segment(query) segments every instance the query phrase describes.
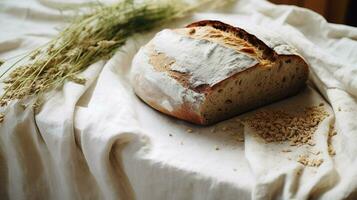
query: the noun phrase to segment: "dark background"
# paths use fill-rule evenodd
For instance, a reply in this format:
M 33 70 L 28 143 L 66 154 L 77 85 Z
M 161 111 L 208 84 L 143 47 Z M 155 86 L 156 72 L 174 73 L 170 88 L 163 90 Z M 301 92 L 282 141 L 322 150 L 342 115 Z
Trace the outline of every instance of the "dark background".
M 325 17 L 329 22 L 349 25 L 357 27 L 357 0 L 269 0 L 272 2 L 278 4 L 284 4 L 295 5 L 311 9 Z

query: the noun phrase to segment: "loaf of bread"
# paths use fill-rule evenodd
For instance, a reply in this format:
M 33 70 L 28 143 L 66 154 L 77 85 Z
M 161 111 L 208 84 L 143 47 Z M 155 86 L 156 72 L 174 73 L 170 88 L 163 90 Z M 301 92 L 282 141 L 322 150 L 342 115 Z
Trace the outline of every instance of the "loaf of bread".
M 276 39 L 270 41 L 269 36 L 264 38 L 265 42 L 244 30 L 218 21 L 205 20 L 193 23 L 184 28 L 174 29 L 166 29 L 160 32 L 147 44 L 140 49 L 133 59 L 131 71 L 131 81 L 135 92 L 142 100 L 155 109 L 177 118 L 197 124 L 207 125 L 224 120 L 236 115 L 295 94 L 304 86 L 308 76 L 308 66 L 302 57 L 289 45 Z

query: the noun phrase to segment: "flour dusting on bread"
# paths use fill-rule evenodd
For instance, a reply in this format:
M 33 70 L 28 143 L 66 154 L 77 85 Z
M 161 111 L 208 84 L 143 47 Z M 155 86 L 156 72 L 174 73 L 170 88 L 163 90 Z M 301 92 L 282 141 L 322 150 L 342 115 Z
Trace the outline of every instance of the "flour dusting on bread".
M 170 30 L 166 29 L 158 33 L 148 44 L 141 48 L 134 58 L 132 68 L 132 82 L 135 93 L 144 101 L 152 107 L 169 115 L 198 124 L 211 124 L 228 118 L 263 105 L 276 101 L 295 94 L 304 86 L 308 75 L 308 67 L 303 58 L 297 54 L 294 48 L 269 33 L 263 34 L 264 42 L 245 30 L 216 21 L 205 20 L 193 23 L 184 28 Z
M 239 52 L 208 40 L 197 40 L 174 32 L 174 31 L 166 29 L 158 33 L 152 41 L 154 51 L 165 55 L 170 58 L 174 58 L 175 62 L 170 66 L 170 70 L 190 75 L 189 76 L 189 80 L 192 87 L 196 87 L 205 84 L 213 86 L 232 75 L 258 64 L 258 61 L 252 57 L 241 52 Z

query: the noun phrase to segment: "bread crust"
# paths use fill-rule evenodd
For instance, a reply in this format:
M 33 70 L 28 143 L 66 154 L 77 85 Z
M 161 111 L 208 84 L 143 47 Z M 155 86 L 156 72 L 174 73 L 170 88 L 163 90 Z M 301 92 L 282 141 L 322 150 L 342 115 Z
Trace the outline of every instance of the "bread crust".
M 309 70 L 307 64 L 303 58 L 293 53 L 286 55 L 281 55 L 267 45 L 261 40 L 254 35 L 247 32 L 243 29 L 229 25 L 219 21 L 209 20 L 204 20 L 189 24 L 185 28 L 191 28 L 209 26 L 215 29 L 229 33 L 238 38 L 242 39 L 257 49 L 262 52 L 262 57 L 267 60 L 271 61 L 276 66 L 280 66 L 284 65 L 284 60 L 294 60 L 301 65 L 303 72 L 299 72 L 302 78 L 301 82 L 296 82 L 294 87 L 290 88 L 292 89 L 285 94 L 281 94 L 279 98 L 273 99 L 261 104 L 256 104 L 259 106 L 267 104 L 295 94 L 304 86 L 308 76 Z M 208 125 L 228 118 L 233 116 L 232 114 L 222 117 L 218 117 L 212 120 L 208 120 L 204 115 L 203 106 L 202 104 L 199 110 L 195 110 L 189 103 L 185 102 L 179 106 L 170 111 L 164 108 L 160 103 L 146 97 L 143 93 L 137 94 L 142 100 L 158 111 L 189 122 L 201 125 Z M 231 75 L 225 79 L 212 86 L 205 84 L 195 87 L 188 84 L 184 84 L 180 81 L 181 75 L 170 77 L 177 80 L 177 83 L 188 89 L 204 95 L 207 97 L 223 87 L 226 83 L 248 74 L 255 70 L 269 67 L 259 63 L 244 70 Z M 243 112 L 253 109 L 257 106 L 253 106 L 246 109 L 242 109 Z
M 139 98 L 141 100 L 152 107 L 153 108 L 158 111 L 166 114 L 176 118 L 191 122 L 192 123 L 202 125 L 206 124 L 204 118 L 197 113 L 192 110 L 191 105 L 189 105 L 186 103 L 185 103 L 179 107 L 179 108 L 172 111 L 169 111 L 156 102 L 152 101 L 146 99 L 141 97 L 142 96 L 137 95 Z

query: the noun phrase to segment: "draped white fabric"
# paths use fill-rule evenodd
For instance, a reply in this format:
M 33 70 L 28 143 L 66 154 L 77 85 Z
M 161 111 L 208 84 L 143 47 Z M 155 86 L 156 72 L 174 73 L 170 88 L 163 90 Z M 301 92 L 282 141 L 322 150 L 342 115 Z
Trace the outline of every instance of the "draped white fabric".
M 180 121 L 159 113 L 140 101 L 134 94 L 128 81 L 131 59 L 140 46 L 146 43 L 158 30 L 142 35 L 135 35 L 122 50 L 107 62 L 102 61 L 92 65 L 81 75 L 87 78 L 86 86 L 67 81 L 64 87 L 52 92 L 40 113 L 35 116 L 31 108 L 23 109 L 16 101 L 0 111 L 7 114 L 0 126 L 0 199 L 279 199 L 334 199 L 357 198 L 357 28 L 327 23 L 321 16 L 308 10 L 292 6 L 277 6 L 261 0 L 239 0 L 233 6 L 208 13 L 198 13 L 169 26 L 180 27 L 190 22 L 202 19 L 214 19 L 249 29 L 250 25 L 260 26 L 280 34 L 281 38 L 295 46 L 311 66 L 310 86 L 296 96 L 269 106 L 294 110 L 324 102 L 330 115 L 320 125 L 314 136 L 316 143 L 314 147 L 294 147 L 290 153 L 281 153 L 289 144 L 263 143 L 250 129 L 241 125 L 234 119 L 228 120 L 212 126 L 202 127 Z M 28 51 L 47 42 L 57 34 L 56 28 L 62 28 L 71 16 L 57 10 L 63 9 L 69 4 L 80 4 L 84 1 L 61 1 L 49 0 L 15 1 L 0 1 L 0 58 L 8 58 Z M 320 167 L 306 167 L 295 161 L 298 154 L 310 152 L 313 148 L 322 152 L 320 156 L 324 161 Z M 331 140 L 337 154 L 332 157 L 328 154 L 327 139 L 329 123 L 335 125 L 338 134 Z M 245 137 L 245 142 L 237 141 L 237 137 Z M 7 62 L 0 70 L 6 70 Z

